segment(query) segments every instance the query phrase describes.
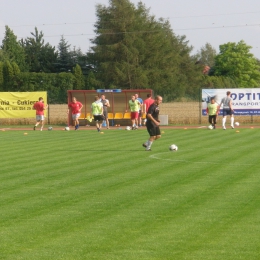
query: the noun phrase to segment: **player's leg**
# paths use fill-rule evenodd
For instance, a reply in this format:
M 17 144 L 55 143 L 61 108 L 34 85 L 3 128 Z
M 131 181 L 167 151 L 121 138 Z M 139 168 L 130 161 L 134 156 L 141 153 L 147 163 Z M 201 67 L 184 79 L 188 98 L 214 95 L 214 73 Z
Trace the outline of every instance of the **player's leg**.
M 224 109 L 223 110 L 223 115 L 222 122 L 222 126 L 223 130 L 226 130 L 225 124 L 226 124 L 227 111 Z
M 139 124 L 138 124 L 140 128 L 142 125 L 142 114 L 141 109 L 138 114 L 138 119 L 139 123 L 138 121 Z
M 214 115 L 213 118 L 213 128 L 216 129 L 216 121 L 217 115 Z
M 35 125 L 33 129 L 36 130 L 36 128 L 40 123 L 41 120 L 40 119 L 39 115 L 36 115 L 36 121 Z
M 152 124 L 147 126 L 147 130 L 150 136 L 150 137 L 144 145 L 143 143 L 144 148 L 146 144 L 146 151 L 151 151 L 151 147 L 154 141 L 162 136 L 160 136 L 160 131 L 159 127 L 154 127 Z
M 100 115 L 98 121 L 100 131 L 101 130 L 103 121 L 103 116 Z
M 94 119 L 96 127 L 98 132 L 100 132 L 99 118 L 98 116 L 94 115 Z
M 230 121 L 231 119 L 231 128 L 234 129 L 234 115 L 233 114 L 229 115 L 231 116 Z
M 209 114 L 209 123 L 211 126 L 212 122 L 212 118 Z
M 106 116 L 106 121 L 107 129 L 111 129 L 109 127 L 109 121 L 107 117 Z
M 151 151 L 151 147 L 153 143 L 156 139 L 156 136 L 150 136 L 150 137 L 147 142 L 146 151 Z
M 79 121 L 80 113 L 78 113 L 77 115 L 76 113 L 75 120 L 75 130 L 78 130 L 79 128 Z
M 105 111 L 104 111 L 103 115 L 104 113 L 104 118 L 106 122 L 106 126 L 108 130 L 109 128 L 109 122 L 108 117 L 108 113 L 109 112 Z
M 132 130 L 136 130 L 137 128 L 136 127 L 138 124 L 138 112 L 131 112 L 131 116 L 132 126 Z
M 138 125 L 138 112 L 136 112 L 135 118 L 134 129 L 137 129 Z
M 40 122 L 41 123 L 41 127 L 40 131 L 42 131 L 44 126 L 44 116 L 42 116 L 42 118 Z
M 135 121 L 135 119 L 131 119 L 132 125 L 132 130 L 134 130 L 135 126 L 136 119 Z
M 76 127 L 76 114 L 72 114 L 72 123 L 75 128 L 75 130 L 77 130 Z
M 100 128 L 99 123 L 100 122 L 96 121 L 96 127 L 98 132 L 100 132 Z

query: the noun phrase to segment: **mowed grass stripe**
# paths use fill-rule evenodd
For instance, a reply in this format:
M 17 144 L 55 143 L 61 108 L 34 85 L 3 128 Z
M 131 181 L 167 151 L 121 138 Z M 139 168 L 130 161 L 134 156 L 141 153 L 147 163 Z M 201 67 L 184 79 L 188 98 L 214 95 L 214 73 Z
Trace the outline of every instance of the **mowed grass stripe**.
M 248 237 L 246 220 L 250 220 L 250 233 L 256 238 L 250 245 L 249 259 L 253 259 L 257 252 L 257 243 L 259 239 L 251 228 L 257 224 L 252 216 L 257 216 L 258 208 L 255 199 L 259 193 L 256 187 L 259 182 L 258 175 L 254 173 L 256 167 L 251 165 L 248 172 L 244 166 L 235 168 L 231 167 L 203 165 L 197 164 L 198 159 L 203 161 L 208 152 L 201 144 L 210 131 L 190 131 L 167 130 L 161 139 L 154 144 L 152 154 L 160 153 L 169 160 L 152 159 L 141 147 L 142 142 L 148 138 L 145 132 L 126 131 L 105 133 L 102 137 L 94 132 L 88 133 L 88 148 L 82 146 L 85 133 L 55 133 L 44 142 L 52 147 L 45 157 L 44 171 L 38 166 L 28 177 L 27 188 L 22 178 L 20 190 L 29 195 L 10 207 L 18 211 L 3 225 L 3 245 L 6 256 L 14 256 L 12 248 L 7 247 L 11 241 L 16 249 L 16 256 L 34 259 L 49 259 L 51 255 L 56 259 L 99 259 L 231 259 L 236 255 L 245 256 L 235 244 L 235 237 L 230 234 L 233 227 L 237 227 L 243 223 L 241 234 L 237 228 L 237 236 L 242 237 L 239 243 L 245 242 L 243 236 Z M 190 163 L 175 162 L 176 156 L 184 156 L 189 153 Z M 168 145 L 174 142 L 179 146 L 179 152 L 173 153 L 167 151 Z M 242 164 L 243 153 L 235 149 L 235 154 Z M 228 135 L 224 140 L 227 146 L 232 145 Z M 221 161 L 228 155 L 217 153 Z M 8 203 L 4 209 L 5 216 L 8 216 Z M 173 136 L 180 137 L 178 142 L 172 141 Z M 193 158 L 192 152 L 188 152 L 191 147 L 195 149 Z M 211 146 L 217 139 L 212 140 L 206 147 Z M 258 153 L 252 152 L 252 161 Z M 219 130 L 220 138 L 223 142 L 223 134 Z M 20 189 L 17 181 L 17 192 Z M 77 152 L 82 156 L 79 160 Z M 70 158 L 75 164 L 70 164 Z M 84 158 L 89 158 L 86 164 Z M 9 194 L 10 201 L 13 194 Z M 120 138 L 120 142 L 114 141 Z M 27 174 L 22 171 L 21 175 Z

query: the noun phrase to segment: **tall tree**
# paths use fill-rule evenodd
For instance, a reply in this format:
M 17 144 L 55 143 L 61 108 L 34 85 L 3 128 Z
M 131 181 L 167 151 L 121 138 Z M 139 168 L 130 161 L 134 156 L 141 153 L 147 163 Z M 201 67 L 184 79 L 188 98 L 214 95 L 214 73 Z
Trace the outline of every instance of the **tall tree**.
M 215 50 L 210 43 L 206 43 L 205 46 L 201 47 L 200 50 L 199 52 L 198 50 L 198 59 L 204 66 L 206 65 L 210 67 L 213 67 L 215 63 L 215 58 L 217 54 L 216 48 Z
M 4 64 L 1 60 L 0 63 L 0 91 L 3 91 L 4 90 L 3 86 L 4 88 L 4 70 L 3 72 L 4 68 Z
M 4 56 L 11 62 L 15 61 L 21 70 L 22 71 L 27 71 L 28 69 L 28 67 L 25 60 L 25 53 L 23 48 L 20 42 L 18 40 L 17 42 L 17 37 L 13 32 L 8 26 L 5 26 L 5 35 L 3 41 L 2 39 L 2 43 L 1 47 L 4 53 Z
M 72 53 L 70 49 L 70 45 L 65 39 L 63 35 L 62 34 L 60 41 L 58 45 L 58 56 L 56 66 L 55 66 L 57 71 L 60 72 L 68 72 L 72 71 L 73 67 L 74 67 L 75 63 L 73 60 L 74 56 L 73 58 Z
M 73 74 L 75 78 L 74 89 L 79 89 L 77 90 L 84 89 L 84 85 L 85 85 L 84 79 L 81 68 L 77 63 L 76 65 L 73 69 Z
M 24 40 L 26 41 L 22 41 L 24 49 L 25 49 L 26 56 L 26 60 L 29 65 L 29 71 L 32 72 L 54 72 L 55 70 L 55 64 L 57 61 L 57 56 L 58 54 L 56 50 L 55 52 L 55 47 L 51 46 L 48 42 L 46 45 L 43 38 L 44 36 L 42 31 L 38 32 L 38 30 L 35 26 L 35 32 L 31 32 L 32 37 L 29 37 Z
M 13 91 L 13 86 L 14 74 L 14 70 L 12 64 L 8 61 L 10 60 L 6 60 L 4 63 L 3 68 L 4 86 L 4 90 L 7 91 Z
M 171 30 L 169 22 L 162 19 L 157 20 L 149 14 L 149 10 L 140 1 L 136 8 L 129 0 L 110 0 L 108 7 L 97 5 L 97 14 L 98 20 L 95 26 L 97 35 L 93 41 L 94 47 L 92 48 L 91 59 L 97 73 L 96 78 L 103 87 L 136 88 L 152 88 L 159 93 L 167 95 L 172 98 L 182 93 L 185 93 L 188 85 L 193 85 L 195 81 L 189 81 L 190 75 L 196 71 L 195 63 L 189 56 L 191 49 L 184 37 L 178 37 Z M 181 92 L 176 94 L 181 87 Z
M 236 85 L 241 88 L 258 87 L 260 83 L 260 67 L 256 58 L 250 52 L 251 47 L 247 45 L 243 40 L 237 43 L 231 42 L 221 45 L 220 46 L 220 53 L 216 56 L 215 60 L 214 75 L 219 76 L 224 76 L 229 77 L 236 82 Z

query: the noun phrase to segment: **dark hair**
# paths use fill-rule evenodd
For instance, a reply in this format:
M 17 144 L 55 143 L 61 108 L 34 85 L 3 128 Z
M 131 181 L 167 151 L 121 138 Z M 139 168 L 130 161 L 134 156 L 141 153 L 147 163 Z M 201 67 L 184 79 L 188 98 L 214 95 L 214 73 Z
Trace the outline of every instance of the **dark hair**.
M 151 94 L 149 94 L 151 93 L 147 94 L 147 98 L 151 97 Z

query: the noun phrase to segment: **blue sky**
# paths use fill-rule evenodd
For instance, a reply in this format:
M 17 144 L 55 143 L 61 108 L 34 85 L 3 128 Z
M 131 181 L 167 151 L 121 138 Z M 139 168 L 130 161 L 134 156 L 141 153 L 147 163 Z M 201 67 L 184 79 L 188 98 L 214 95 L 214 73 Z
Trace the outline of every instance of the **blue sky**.
M 161 17 L 169 20 L 174 33 L 178 35 L 185 35 L 190 44 L 194 47 L 193 53 L 195 53 L 208 42 L 218 51 L 220 45 L 229 42 L 238 42 L 242 40 L 252 47 L 251 52 L 260 60 L 260 45 L 259 41 L 260 25 L 260 1 L 256 0 L 223 0 L 213 1 L 191 0 L 144 0 L 142 1 L 150 10 L 150 14 L 159 19 Z M 110 0 L 46 0 L 42 1 L 30 0 L 2 0 L 0 3 L 0 42 L 3 39 L 5 30 L 4 26 L 8 25 L 19 39 L 29 37 L 31 32 L 37 27 L 39 31 L 43 31 L 45 42 L 49 42 L 52 46 L 57 46 L 62 34 L 71 46 L 80 47 L 83 52 L 87 52 L 90 48 L 91 44 L 89 39 L 94 37 L 93 26 L 96 20 L 95 9 L 96 4 L 108 5 Z M 136 0 L 130 1 L 135 5 L 140 1 Z

